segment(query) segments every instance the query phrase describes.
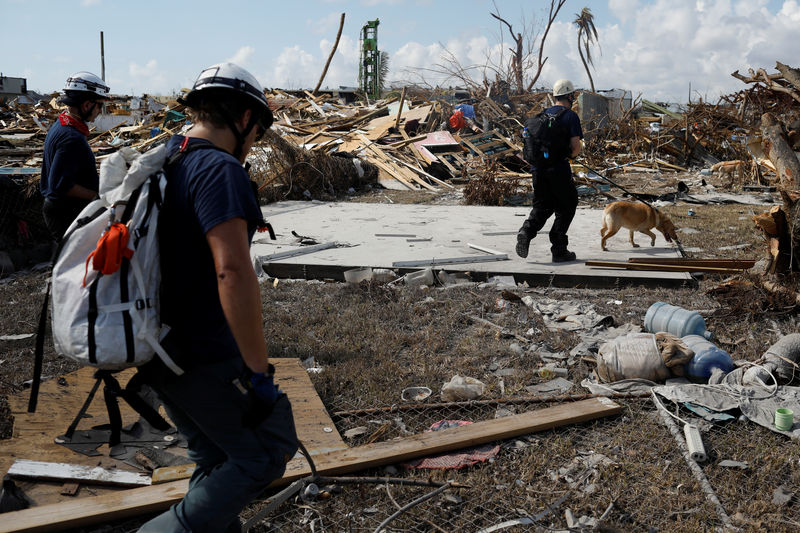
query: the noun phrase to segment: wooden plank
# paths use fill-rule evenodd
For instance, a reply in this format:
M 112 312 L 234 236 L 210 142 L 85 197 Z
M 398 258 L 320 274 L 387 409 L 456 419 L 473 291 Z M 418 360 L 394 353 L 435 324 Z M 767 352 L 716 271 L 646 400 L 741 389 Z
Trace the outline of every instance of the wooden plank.
M 632 263 L 663 264 L 670 265 L 700 266 L 723 268 L 733 268 L 748 269 L 753 267 L 756 263 L 756 259 L 696 259 L 674 258 L 629 258 L 627 262 Z
M 8 475 L 17 478 L 54 481 L 73 482 L 79 482 L 89 484 L 112 485 L 128 487 L 139 486 L 151 486 L 151 479 L 149 475 L 138 472 L 131 472 L 115 469 L 109 469 L 96 466 L 92 467 L 78 464 L 37 461 L 22 459 L 17 459 L 8 470 Z
M 274 261 L 297 256 L 304 255 L 336 247 L 336 242 L 330 242 L 314 245 L 304 246 L 294 249 L 258 257 L 260 261 L 265 262 Z
M 79 490 L 81 484 L 77 483 L 72 482 L 68 483 L 65 483 L 62 488 L 60 492 L 61 495 L 70 496 L 75 496 Z
M 446 187 L 453 189 L 456 187 L 435 177 L 428 173 L 409 164 L 397 158 L 397 162 L 407 167 L 411 170 L 421 175 L 426 177 L 439 184 Z M 416 149 L 412 144 L 412 149 Z
M 404 138 L 402 141 L 397 141 L 393 143 L 386 145 L 386 147 L 395 148 L 400 148 L 423 139 L 427 138 L 428 134 L 424 134 L 413 137 Z M 401 136 L 405 131 L 406 130 L 401 130 Z
M 593 398 L 486 421 L 441 431 L 418 434 L 406 439 L 386 441 L 320 455 L 314 459 L 320 475 L 338 475 L 464 448 L 614 415 L 622 412 L 622 407 L 608 398 Z M 111 495 L 99 496 L 7 513 L 0 525 L 0 533 L 55 531 L 84 526 L 165 509 L 181 499 L 188 487 L 187 479 L 163 484 L 128 490 Z M 272 485 L 286 485 L 311 473 L 306 461 L 294 460 L 288 464 L 284 477 Z
M 407 261 L 397 261 L 392 263 L 392 268 L 415 268 L 419 267 L 440 265 L 447 264 L 466 264 L 484 262 L 505 261 L 509 259 L 506 253 L 499 255 L 481 255 L 457 257 L 453 258 L 430 259 Z
M 743 269 L 709 267 L 682 265 L 654 264 L 646 263 L 635 263 L 607 261 L 586 261 L 584 265 L 594 267 L 613 268 L 617 268 L 629 270 L 652 271 L 673 272 L 699 272 L 708 273 L 731 274 L 740 273 Z
M 374 164 L 401 183 L 407 187 L 412 190 L 418 189 L 412 185 L 402 174 L 398 172 L 398 170 L 382 160 L 378 159 L 374 159 L 369 162 Z
M 401 93 L 400 99 L 400 103 L 397 114 L 395 122 L 394 127 L 399 130 L 400 126 L 401 116 L 405 100 L 406 92 L 406 87 L 404 86 Z
M 154 470 L 151 477 L 151 484 L 158 484 L 181 479 L 189 478 L 193 473 L 196 468 L 196 464 L 190 463 L 192 464 L 186 464 L 171 466 L 161 467 Z
M 437 189 L 415 174 L 402 167 L 398 167 L 393 158 L 385 153 L 373 143 L 370 143 L 368 139 L 362 135 L 358 135 L 366 144 L 366 149 L 377 157 L 386 165 L 382 167 L 400 181 L 407 184 L 413 181 L 430 190 L 436 191 Z M 378 161 L 372 160 L 376 165 L 381 166 Z

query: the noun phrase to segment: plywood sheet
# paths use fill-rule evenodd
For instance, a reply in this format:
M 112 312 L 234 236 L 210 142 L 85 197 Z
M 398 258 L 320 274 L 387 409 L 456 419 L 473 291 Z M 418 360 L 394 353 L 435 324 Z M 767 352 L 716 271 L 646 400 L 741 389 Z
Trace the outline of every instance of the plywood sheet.
M 87 367 L 64 376 L 61 380 L 53 379 L 42 382 L 37 413 L 27 413 L 28 391 L 9 397 L 10 408 L 15 419 L 12 439 L 0 441 L 0 474 L 5 474 L 16 458 L 136 471 L 133 467 L 108 456 L 108 445 L 102 445 L 99 449 L 101 456 L 89 457 L 72 451 L 55 443 L 53 438 L 64 433 L 81 406 L 93 384 L 93 369 Z M 296 359 L 272 358 L 272 362 L 276 368 L 276 382 L 291 399 L 298 435 L 312 456 L 347 448 L 315 391 L 307 372 Z M 60 483 L 38 483 L 20 480 L 19 484 L 36 506 L 64 501 Z M 78 429 L 86 429 L 109 422 L 101 391 L 97 396 L 87 412 L 89 417 L 79 424 Z M 124 402 L 120 402 L 123 424 L 133 423 L 139 416 Z M 117 375 L 123 385 L 136 370 L 129 369 Z M 93 488 L 98 495 L 115 490 L 102 487 Z M 170 453 L 185 454 L 185 450 L 170 448 Z

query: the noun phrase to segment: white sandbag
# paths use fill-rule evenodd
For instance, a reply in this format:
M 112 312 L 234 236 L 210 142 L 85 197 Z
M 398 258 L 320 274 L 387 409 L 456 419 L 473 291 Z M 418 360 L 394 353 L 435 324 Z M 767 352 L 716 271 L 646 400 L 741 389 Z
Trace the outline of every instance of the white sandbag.
M 597 362 L 597 373 L 602 382 L 613 382 L 628 379 L 638 378 L 656 382 L 663 381 L 673 376 L 670 370 L 664 363 L 656 342 L 656 335 L 651 333 L 630 333 L 606 342 L 600 347 Z

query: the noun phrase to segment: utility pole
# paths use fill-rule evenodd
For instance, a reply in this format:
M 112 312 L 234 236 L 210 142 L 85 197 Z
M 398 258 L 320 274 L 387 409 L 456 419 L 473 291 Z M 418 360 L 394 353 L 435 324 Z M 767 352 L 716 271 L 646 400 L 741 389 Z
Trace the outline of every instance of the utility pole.
M 100 32 L 101 66 L 101 77 L 105 82 L 105 71 L 104 48 L 104 38 L 103 31 Z

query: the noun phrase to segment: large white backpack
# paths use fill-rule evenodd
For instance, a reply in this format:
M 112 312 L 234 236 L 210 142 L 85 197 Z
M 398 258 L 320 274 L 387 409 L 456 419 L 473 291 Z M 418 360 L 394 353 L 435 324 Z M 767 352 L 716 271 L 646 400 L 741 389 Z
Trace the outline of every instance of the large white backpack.
M 124 148 L 104 160 L 101 166 L 99 198 L 88 204 L 67 230 L 53 267 L 51 286 L 52 331 L 56 352 L 81 363 L 112 371 L 147 363 L 156 353 L 176 375 L 183 372 L 159 344 L 166 332 L 159 319 L 159 292 L 161 275 L 158 240 L 158 222 L 166 181 L 162 168 L 166 160 L 165 146 L 162 145 L 142 155 L 130 148 Z

